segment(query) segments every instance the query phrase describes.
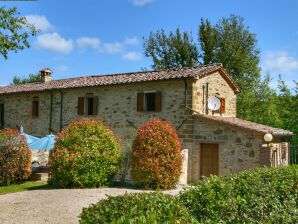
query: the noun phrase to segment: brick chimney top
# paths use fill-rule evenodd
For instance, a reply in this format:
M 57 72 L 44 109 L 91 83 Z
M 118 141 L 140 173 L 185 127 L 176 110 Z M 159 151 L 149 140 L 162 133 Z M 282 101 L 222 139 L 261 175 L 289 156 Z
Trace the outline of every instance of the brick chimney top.
M 52 80 L 52 74 L 53 72 L 48 68 L 44 68 L 40 70 L 41 82 L 44 83 L 48 82 Z

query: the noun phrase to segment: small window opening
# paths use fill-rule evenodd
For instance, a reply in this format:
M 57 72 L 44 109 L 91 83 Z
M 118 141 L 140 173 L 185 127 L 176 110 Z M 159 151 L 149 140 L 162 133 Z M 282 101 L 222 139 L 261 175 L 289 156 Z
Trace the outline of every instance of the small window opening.
M 144 94 L 145 100 L 145 111 L 150 112 L 156 111 L 156 93 L 146 93 Z

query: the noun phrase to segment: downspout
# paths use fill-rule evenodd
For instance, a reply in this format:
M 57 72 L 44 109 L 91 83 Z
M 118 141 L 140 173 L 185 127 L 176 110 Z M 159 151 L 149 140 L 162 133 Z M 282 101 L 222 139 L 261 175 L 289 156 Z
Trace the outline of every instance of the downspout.
M 183 79 L 184 81 L 184 93 L 185 91 L 184 96 L 185 96 L 184 101 L 185 107 L 188 108 L 187 104 L 188 90 L 188 86 L 185 78 Z
M 49 135 L 52 131 L 52 116 L 53 102 L 53 94 L 51 90 L 50 93 L 50 109 L 49 124 Z
M 202 110 L 204 114 L 205 106 L 205 85 L 203 85 L 202 87 L 203 91 L 203 95 L 202 93 L 203 99 L 203 104 L 202 105 L 203 109 Z
M 60 91 L 60 131 L 62 131 L 63 127 L 63 93 L 64 92 Z
M 208 89 L 209 85 L 210 84 L 206 83 L 206 104 L 205 105 L 206 109 L 204 110 L 206 110 L 206 114 L 208 114 Z

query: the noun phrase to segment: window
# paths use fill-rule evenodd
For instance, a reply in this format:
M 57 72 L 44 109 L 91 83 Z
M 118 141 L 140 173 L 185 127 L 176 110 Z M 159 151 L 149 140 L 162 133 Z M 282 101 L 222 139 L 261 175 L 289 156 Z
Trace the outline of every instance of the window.
M 144 110 L 148 112 L 152 112 L 156 111 L 156 93 L 146 93 L 144 94 L 145 98 L 145 106 Z
M 90 94 L 86 94 L 86 96 L 84 97 L 78 97 L 78 114 L 81 115 L 97 115 L 98 113 L 98 97 L 93 95 L 91 92 Z
M 0 128 L 3 128 L 4 126 L 4 104 L 0 104 Z
M 33 98 L 32 105 L 32 117 L 35 118 L 39 116 L 39 102 L 38 98 Z
M 151 92 L 142 92 L 137 94 L 137 111 L 140 112 L 160 112 L 161 110 L 161 92 L 149 91 Z

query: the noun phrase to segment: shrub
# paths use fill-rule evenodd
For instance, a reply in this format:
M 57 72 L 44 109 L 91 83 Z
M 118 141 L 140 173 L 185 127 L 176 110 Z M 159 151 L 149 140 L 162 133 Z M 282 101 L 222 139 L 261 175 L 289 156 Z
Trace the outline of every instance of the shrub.
M 117 139 L 112 132 L 103 122 L 93 119 L 84 119 L 75 121 L 68 126 L 65 130 L 58 134 L 58 139 L 55 146 L 51 160 L 51 166 L 52 176 L 50 182 L 61 187 L 96 187 L 105 185 L 110 182 L 115 174 L 117 173 L 120 154 L 120 146 Z
M 298 212 L 297 208 L 298 204 L 298 165 L 285 168 L 261 168 L 247 171 L 237 174 L 225 177 L 212 177 L 205 181 L 200 182 L 198 185 L 191 187 L 180 194 L 180 199 L 189 210 L 197 219 L 199 222 L 206 223 L 298 223 Z
M 32 169 L 31 164 L 31 151 L 28 146 L 25 136 L 21 135 L 20 131 L 13 129 L 4 129 L 0 131 L 0 186 L 9 185 L 29 178 L 31 174 Z
M 131 174 L 134 181 L 147 188 L 158 188 L 167 189 L 174 188 L 178 182 L 181 172 L 182 166 L 181 143 L 175 130 L 169 122 L 156 119 L 152 119 L 139 128 L 136 138 L 133 145 L 131 164 L 132 167 Z
M 88 208 L 84 208 L 80 216 L 80 224 L 107 223 L 113 223 L 122 224 L 126 223 L 135 224 L 133 223 L 142 224 L 148 223 L 148 224 L 171 223 L 175 224 L 178 223 L 198 223 L 189 214 L 187 210 L 175 196 L 167 195 L 160 193 L 137 193 L 133 194 L 126 194 L 122 196 L 118 196 L 114 197 L 110 196 L 107 199 L 100 201 L 96 204 L 92 205 Z

